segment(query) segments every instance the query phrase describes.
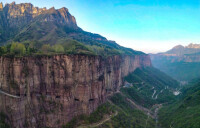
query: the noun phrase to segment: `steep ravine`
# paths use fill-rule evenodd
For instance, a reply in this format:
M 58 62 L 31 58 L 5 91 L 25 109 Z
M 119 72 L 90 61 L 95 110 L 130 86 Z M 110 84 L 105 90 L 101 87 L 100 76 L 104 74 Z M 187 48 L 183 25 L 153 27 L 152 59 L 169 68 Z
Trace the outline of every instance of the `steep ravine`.
M 5 57 L 0 57 L 0 90 L 4 92 L 0 94 L 0 110 L 4 112 L 8 116 L 10 124 L 14 127 L 26 128 L 39 127 L 60 127 L 65 124 L 75 116 L 83 114 L 88 114 L 94 111 L 98 106 L 106 101 L 108 95 L 117 91 L 118 91 L 123 82 L 122 78 L 139 67 L 144 67 L 151 66 L 151 62 L 148 55 L 122 56 L 114 56 L 106 58 L 106 59 L 99 56 L 75 55 L 56 55 L 51 57 L 45 56 L 13 58 Z M 19 99 L 12 96 L 20 97 Z

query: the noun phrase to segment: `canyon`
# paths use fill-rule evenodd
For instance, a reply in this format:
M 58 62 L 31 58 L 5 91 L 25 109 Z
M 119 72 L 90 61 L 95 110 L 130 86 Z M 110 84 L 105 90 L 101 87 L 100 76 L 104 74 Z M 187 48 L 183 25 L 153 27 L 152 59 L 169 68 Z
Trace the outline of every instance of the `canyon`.
M 123 78 L 133 71 L 137 68 L 147 67 L 151 66 L 150 57 L 145 54 L 144 55 L 126 56 L 118 55 L 105 58 L 100 56 L 78 55 L 65 55 L 21 57 L 0 57 L 0 97 L 0 110 L 4 112 L 8 117 L 8 123 L 15 127 L 31 127 L 29 128 L 38 127 L 60 127 L 68 122 L 74 117 L 83 114 L 89 114 L 95 110 L 100 105 L 106 101 L 108 96 L 118 91 L 123 83 Z

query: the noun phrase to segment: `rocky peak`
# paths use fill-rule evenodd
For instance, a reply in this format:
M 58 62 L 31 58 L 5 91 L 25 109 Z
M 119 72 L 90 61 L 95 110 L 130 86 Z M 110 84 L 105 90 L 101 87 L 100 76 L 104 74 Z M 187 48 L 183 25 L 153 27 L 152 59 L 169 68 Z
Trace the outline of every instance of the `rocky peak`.
M 67 8 L 63 8 L 59 9 L 58 10 L 53 7 L 49 9 L 43 8 L 34 7 L 31 3 L 26 3 L 16 4 L 15 2 L 11 2 L 13 3 L 8 4 L 3 8 L 3 4 L 2 7 L 3 9 L 5 13 L 9 23 L 11 27 L 17 27 L 21 25 L 24 25 L 31 22 L 34 18 L 43 14 L 45 14 L 42 19 L 40 17 L 40 22 L 54 22 L 58 24 L 61 24 L 68 25 L 74 28 L 77 28 L 77 26 L 75 18 L 69 12 Z
M 34 17 L 40 14 L 45 11 L 46 11 L 46 8 L 42 8 L 34 7 L 31 3 L 27 3 L 15 4 L 15 2 L 10 3 L 12 4 L 6 4 L 5 9 L 6 7 L 7 13 L 9 18 L 15 18 L 23 16 L 32 15 L 32 17 Z
M 62 17 L 64 18 L 65 22 L 68 22 L 66 23 L 70 22 L 70 24 L 72 24 L 76 25 L 76 21 L 75 17 L 70 14 L 67 8 L 64 7 L 58 10 Z
M 46 18 L 42 20 L 45 22 L 55 22 L 59 24 L 69 25 L 70 27 L 77 28 L 76 20 L 74 16 L 73 16 L 69 13 L 68 9 L 63 7 L 64 8 L 58 9 L 58 10 L 53 7 L 44 12 L 47 14 L 49 14 L 45 17 Z

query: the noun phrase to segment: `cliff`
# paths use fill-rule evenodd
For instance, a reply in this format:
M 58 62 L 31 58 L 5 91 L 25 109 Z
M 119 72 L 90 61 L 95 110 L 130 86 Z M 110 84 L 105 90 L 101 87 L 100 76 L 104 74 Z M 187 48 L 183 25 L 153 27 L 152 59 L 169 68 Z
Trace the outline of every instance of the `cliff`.
M 73 55 L 57 55 L 49 57 L 46 56 L 34 57 L 10 58 L 6 57 L 0 57 L 0 110 L 5 112 L 9 119 L 9 123 L 14 127 L 26 128 L 41 127 L 60 127 L 65 124 L 75 116 L 82 114 L 88 114 L 94 111 L 100 104 L 104 103 L 109 95 L 119 90 L 119 89 L 123 82 L 123 77 L 134 71 L 137 67 L 144 67 L 151 66 L 151 62 L 148 55 L 122 56 L 114 56 L 106 58 L 106 59 L 99 56 Z

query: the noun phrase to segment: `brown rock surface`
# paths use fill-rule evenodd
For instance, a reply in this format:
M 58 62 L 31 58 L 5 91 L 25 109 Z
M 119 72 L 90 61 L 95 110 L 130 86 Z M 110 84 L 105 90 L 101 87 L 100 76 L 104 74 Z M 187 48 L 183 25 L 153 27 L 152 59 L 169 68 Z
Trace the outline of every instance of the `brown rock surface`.
M 0 6 L 0 10 L 3 10 L 3 3 L 1 1 Z
M 4 8 L 2 7 L 10 25 L 10 27 L 19 27 L 19 25 L 23 25 L 27 23 L 29 23 L 34 20 L 37 20 L 41 22 L 56 22 L 56 23 L 69 25 L 76 28 L 77 26 L 76 22 L 75 17 L 70 14 L 68 10 L 69 9 L 63 8 L 56 10 L 54 7 L 49 9 L 43 8 L 34 7 L 31 3 L 27 3 L 15 4 L 15 2 L 14 2 L 10 4 L 6 4 Z M 0 3 L 0 7 L 1 9 L 1 5 Z M 48 16 L 45 14 L 49 14 Z M 41 17 L 36 17 L 39 16 Z M 42 16 L 42 21 L 41 19 Z M 34 19 L 35 18 L 37 19 Z
M 118 91 L 123 82 L 122 78 L 139 67 L 151 66 L 151 62 L 148 55 L 124 56 L 115 56 L 105 59 L 99 56 L 73 55 L 56 55 L 51 57 L 44 56 L 38 57 L 32 57 L 12 58 L 0 57 L 0 90 L 12 95 L 18 96 L 21 98 L 16 98 L 0 93 L 0 110 L 3 110 L 8 116 L 13 127 L 27 128 L 40 127 L 60 127 L 65 124 L 75 116 L 82 114 L 88 114 L 92 112 L 101 104 L 105 102 L 109 94 Z

